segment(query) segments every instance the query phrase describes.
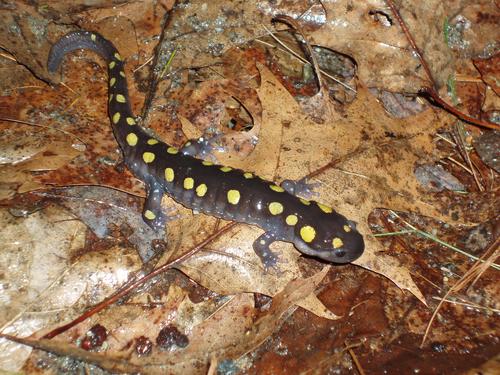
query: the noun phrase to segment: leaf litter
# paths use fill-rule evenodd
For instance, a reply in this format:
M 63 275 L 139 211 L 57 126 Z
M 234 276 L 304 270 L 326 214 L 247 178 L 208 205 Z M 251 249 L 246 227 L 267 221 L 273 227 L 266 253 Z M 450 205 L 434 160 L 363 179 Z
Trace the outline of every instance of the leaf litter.
M 461 204 L 448 207 L 447 197 L 431 195 L 422 189 L 412 172 L 416 163 L 433 162 L 442 157 L 432 142 L 437 131 L 453 121 L 450 115 L 428 109 L 412 117 L 397 119 L 389 117 L 365 86 L 415 92 L 423 78 L 416 73 L 415 62 L 409 55 L 387 53 L 391 44 L 401 47 L 401 34 L 394 28 L 389 28 L 390 37 L 373 29 L 376 48 L 356 44 L 356 34 L 352 28 L 338 29 L 331 21 L 319 26 L 325 20 L 342 20 L 341 5 L 291 9 L 289 14 L 319 13 L 303 31 L 311 41 L 353 56 L 359 65 L 356 100 L 340 110 L 338 105 L 322 99 L 323 113 L 315 117 L 303 100 L 297 102 L 268 67 L 269 51 L 261 52 L 254 48 L 240 50 L 237 46 L 267 34 L 273 9 L 254 10 L 251 5 L 243 5 L 238 18 L 222 6 L 223 16 L 218 18 L 219 5 L 193 2 L 186 7 L 175 9 L 166 26 L 156 61 L 158 67 L 162 67 L 162 57 L 177 51 L 167 80 L 153 80 L 156 89 L 143 110 L 144 121 L 166 141 L 179 146 L 183 141 L 203 135 L 212 140 L 216 146 L 211 157 L 225 164 L 255 172 L 265 178 L 275 180 L 308 178 L 320 200 L 357 222 L 367 244 L 366 252 L 356 264 L 385 276 L 423 301 L 424 296 L 411 277 L 408 264 L 387 253 L 385 246 L 373 236 L 367 219 L 376 207 L 413 212 L 448 222 L 479 222 L 488 219 L 487 211 L 467 212 Z M 180 372 L 215 360 L 206 356 L 214 342 L 216 358 L 236 358 L 255 348 L 278 329 L 284 313 L 294 304 L 323 317 L 334 319 L 343 318 L 328 310 L 313 292 L 325 275 L 317 262 L 304 262 L 291 245 L 279 242 L 272 246 L 281 258 L 278 269 L 265 272 L 250 246 L 260 233 L 260 229 L 240 224 L 202 248 L 177 266 L 188 277 L 218 294 L 235 296 L 214 307 L 213 315 L 203 316 L 192 326 L 182 325 L 183 319 L 164 319 L 179 314 L 179 304 L 168 304 L 174 286 L 170 286 L 167 301 L 160 301 L 165 310 L 152 311 L 151 320 L 121 321 L 115 318 L 131 313 L 126 307 L 110 307 L 107 322 L 105 314 L 97 316 L 112 330 L 131 329 L 114 349 L 118 351 L 141 332 L 160 329 L 156 326 L 144 326 L 156 316 L 161 326 L 173 321 L 188 333 L 191 341 L 187 350 L 156 354 L 146 360 L 137 362 L 138 366 L 171 364 Z M 70 113 L 76 123 L 83 121 L 85 130 L 77 134 L 87 142 L 86 158 L 74 160 L 79 153 L 74 153 L 52 165 L 55 171 L 34 177 L 35 185 L 20 190 L 19 184 L 33 178 L 32 173 L 10 181 L 9 194 L 43 187 L 47 184 L 99 184 L 142 195 L 141 186 L 128 175 L 112 168 L 118 159 L 111 149 L 116 147 L 104 114 L 105 92 L 101 81 L 106 78 L 101 68 L 97 68 L 97 80 L 88 86 L 79 84 L 83 77 L 92 76 L 87 62 L 83 71 L 80 60 L 66 63 L 64 71 L 77 87 L 81 97 L 93 99 L 77 111 L 72 98 L 64 97 L 64 111 Z M 195 214 L 165 198 L 166 209 L 176 211 L 179 219 L 169 223 L 167 234 L 169 249 L 159 263 L 176 259 L 223 225 L 218 219 Z M 69 355 L 113 371 L 134 370 L 135 358 L 121 362 L 121 354 L 107 362 L 102 355 L 67 348 L 65 342 L 54 345 L 38 340 L 38 345 L 56 353 Z M 371 13 L 363 6 L 356 7 L 348 17 L 370 14 L 362 22 L 392 25 L 385 9 Z M 271 308 L 259 319 L 252 300 L 247 292 L 274 296 Z M 238 106 L 244 122 L 253 122 L 248 131 L 229 131 L 224 121 L 233 117 Z M 82 305 L 76 304 L 59 314 L 65 322 L 85 306 L 98 302 L 82 292 Z M 441 62 L 431 58 L 441 75 L 437 81 L 444 84 L 452 57 L 447 52 Z M 430 29 L 436 36 L 419 35 L 431 41 L 429 46 L 443 51 L 439 30 Z M 115 25 L 102 13 L 101 31 L 112 36 Z M 66 336 L 68 340 L 82 335 L 89 321 Z M 379 73 L 380 55 L 394 62 Z M 119 48 L 133 54 L 137 47 L 124 43 Z M 284 297 L 291 286 L 297 289 L 298 296 Z M 227 68 L 227 61 L 241 63 L 241 69 Z M 76 216 L 83 220 L 90 215 L 75 208 Z M 131 90 L 137 107 L 141 93 Z M 419 9 L 429 20 L 429 10 L 424 7 Z M 130 26 L 122 19 L 122 27 L 130 33 Z M 112 154 L 111 161 L 95 158 Z M 304 292 L 293 283 L 308 285 Z M 42 159 L 40 164 L 50 166 L 51 160 Z M 103 195 L 97 188 L 94 193 L 97 199 Z M 36 102 L 32 94 L 23 99 Z M 248 63 L 249 56 L 255 58 L 256 64 Z M 68 286 L 79 284 L 75 281 L 68 281 Z M 45 322 L 39 329 L 51 326 Z M 440 7 L 436 19 L 444 11 Z M 205 19 L 199 16 L 202 7 Z M 118 249 L 109 248 L 110 255 Z M 165 71 L 154 67 L 153 72 Z M 183 301 L 192 306 L 187 297 Z

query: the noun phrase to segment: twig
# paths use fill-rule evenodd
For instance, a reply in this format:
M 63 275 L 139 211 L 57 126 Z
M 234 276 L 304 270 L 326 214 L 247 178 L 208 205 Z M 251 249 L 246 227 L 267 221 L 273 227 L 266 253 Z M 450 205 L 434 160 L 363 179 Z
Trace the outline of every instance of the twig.
M 141 69 L 154 59 L 154 56 L 152 56 L 148 59 L 142 64 L 136 68 L 131 71 L 134 73 Z
M 365 375 L 365 373 L 362 366 L 357 357 L 352 349 L 352 347 L 347 347 L 347 350 L 351 357 L 360 375 Z
M 478 309 L 489 311 L 495 313 L 500 313 L 500 310 L 498 309 L 488 307 L 470 303 L 466 302 L 462 302 L 449 299 L 445 299 L 437 296 L 433 296 L 432 299 L 449 303 L 473 308 Z
M 420 90 L 421 94 L 428 95 L 438 104 L 443 108 L 451 113 L 455 115 L 462 120 L 469 123 L 487 128 L 496 130 L 500 130 L 500 125 L 480 120 L 481 119 L 476 119 L 465 114 L 457 110 L 457 109 L 450 105 L 442 99 L 440 97 L 437 92 L 427 87 L 425 87 Z
M 2 57 L 9 60 L 16 62 L 18 61 L 11 55 L 6 53 L 0 53 L 0 57 Z
M 57 131 L 76 139 L 84 145 L 87 146 L 87 143 L 77 136 L 76 135 L 61 129 L 56 128 L 38 124 L 25 121 L 16 119 L 0 117 L 0 121 L 12 122 L 41 128 L 46 129 Z
M 426 73 L 428 79 L 431 83 L 432 88 L 434 91 L 436 84 L 429 67 L 423 57 L 416 43 L 408 29 L 399 12 L 392 0 L 386 0 L 387 3 L 401 27 L 406 37 L 406 38 L 414 52 L 417 56 L 421 63 Z
M 477 262 L 465 273 L 461 279 L 450 288 L 441 300 L 432 315 L 427 326 L 420 346 L 423 347 L 429 333 L 431 327 L 441 307 L 451 294 L 460 290 L 475 276 L 475 280 L 472 282 L 472 286 L 477 281 L 478 277 L 484 273 L 489 264 L 493 262 L 500 254 L 500 238 L 497 238 L 489 247 Z M 484 261 L 484 265 L 480 263 Z
M 273 34 L 275 34 L 264 25 L 263 24 L 264 29 L 268 32 L 269 36 L 272 38 L 287 51 L 293 56 L 305 64 L 310 64 L 310 62 L 305 59 L 297 53 L 290 48 L 289 46 Z M 352 92 L 356 93 L 356 90 L 345 83 L 324 71 L 320 69 L 321 74 L 331 79 L 337 83 L 341 85 Z M 266 45 L 267 43 L 259 39 L 255 40 Z
M 437 133 L 436 132 L 436 136 L 442 140 L 448 143 L 454 147 L 456 147 L 456 145 L 453 141 L 446 137 L 441 134 Z
M 478 178 L 476 173 L 475 168 L 470 158 L 469 152 L 464 144 L 466 143 L 464 133 L 465 132 L 464 127 L 462 123 L 458 123 L 453 129 L 452 135 L 455 139 L 455 143 L 457 144 L 459 152 L 463 159 L 469 166 L 472 175 L 480 192 L 482 192 L 485 190 Z
M 178 258 L 159 267 L 139 279 L 133 280 L 126 284 L 117 292 L 104 300 L 74 320 L 64 325 L 53 330 L 42 337 L 44 339 L 50 339 L 62 333 L 83 321 L 89 317 L 101 311 L 110 305 L 114 303 L 126 295 L 135 288 L 169 269 L 173 268 L 198 252 L 205 246 L 212 241 L 235 226 L 237 223 L 233 222 L 225 226 L 221 229 L 208 237 L 203 241 L 195 246 L 188 252 Z
M 413 51 L 417 56 L 426 74 L 427 78 L 431 84 L 431 87 L 425 87 L 420 90 L 421 94 L 430 96 L 434 101 L 444 109 L 453 114 L 460 119 L 471 124 L 492 129 L 500 129 L 500 125 L 474 118 L 460 111 L 448 104 L 442 99 L 440 97 L 436 90 L 436 84 L 429 67 L 422 55 L 422 54 L 408 29 L 399 12 L 392 0 L 386 0 L 386 2 L 390 8 L 403 31 Z
M 417 228 L 403 219 L 395 212 L 391 210 L 391 214 L 392 214 L 398 218 L 409 228 L 414 231 L 414 233 L 418 234 L 448 248 L 469 258 L 481 262 L 486 262 L 475 256 L 446 242 L 431 234 L 421 230 Z M 496 270 L 500 270 L 500 265 L 491 262 L 490 266 Z
M 467 172 L 472 175 L 474 174 L 472 170 L 471 170 L 466 166 L 453 158 L 454 157 L 448 156 L 445 158 L 463 169 Z M 444 163 L 442 164 L 446 164 L 448 163 Z

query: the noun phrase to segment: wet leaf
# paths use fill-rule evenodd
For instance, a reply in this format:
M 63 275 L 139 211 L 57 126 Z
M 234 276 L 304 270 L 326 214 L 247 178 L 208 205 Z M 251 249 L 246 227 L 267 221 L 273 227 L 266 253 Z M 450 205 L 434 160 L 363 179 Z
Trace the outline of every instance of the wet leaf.
M 52 325 L 77 316 L 84 307 L 99 301 L 126 281 L 129 274 L 138 263 L 136 255 L 129 250 L 115 248 L 108 253 L 96 252 L 78 258 L 77 253 L 84 244 L 85 229 L 81 223 L 59 209 L 48 208 L 41 212 L 34 213 L 27 218 L 14 219 L 5 209 L 1 211 L 1 236 L 4 240 L 4 246 L 0 255 L 0 265 L 3 270 L 4 280 L 8 281 L 1 290 L 0 299 L 9 303 L 2 304 L 1 323 L 6 328 L 3 332 L 15 335 L 26 336 Z M 0 344 L 2 348 L 0 362 L 7 368 L 17 368 L 26 358 L 26 350 L 3 339 Z
M 43 145 L 35 151 L 30 151 L 28 155 L 24 156 L 20 155 L 16 156 L 18 152 L 16 146 L 9 155 L 9 153 L 4 156 L 13 160 L 21 158 L 20 162 L 11 163 L 0 166 L 0 200 L 13 197 L 16 192 L 22 193 L 43 188 L 45 186 L 38 182 L 34 176 L 33 172 L 44 172 L 58 169 L 66 165 L 81 153 L 69 142 L 59 141 Z M 20 143 L 29 142 L 26 138 Z
M 170 374 L 187 373 L 193 374 L 204 373 L 203 367 L 213 358 L 237 358 L 246 352 L 258 346 L 271 335 L 282 321 L 284 315 L 292 306 L 312 293 L 326 274 L 329 268 L 325 267 L 323 271 L 308 279 L 298 279 L 291 282 L 276 296 L 271 309 L 256 320 L 256 312 L 253 306 L 253 298 L 248 294 L 241 294 L 231 298 L 202 320 L 189 327 L 189 342 L 185 348 L 168 352 L 157 348 L 146 358 L 128 357 L 118 352 L 136 332 L 146 332 L 150 335 L 159 330 L 153 322 L 166 316 L 167 311 L 171 309 L 177 313 L 190 305 L 181 290 L 175 288 L 165 299 L 163 307 L 152 309 L 145 315 L 135 308 L 129 309 L 127 319 L 121 313 L 122 308 L 115 308 L 110 315 L 116 314 L 120 324 L 126 325 L 128 330 L 124 331 L 117 327 L 110 327 L 111 322 L 102 324 L 115 333 L 107 339 L 107 353 L 92 353 L 66 344 L 57 340 L 14 339 L 15 341 L 62 356 L 68 356 L 100 367 L 109 371 L 133 372 L 145 372 L 149 374 L 164 374 L 164 366 L 168 365 Z
M 51 206 L 24 218 L 1 211 L 1 237 L 7 239 L 0 255 L 2 273 L 2 333 L 38 337 L 51 328 L 79 316 L 84 310 L 118 289 L 141 264 L 128 241 L 147 254 L 153 236 L 140 221 L 140 201 L 106 187 L 144 197 L 144 187 L 124 168 L 106 116 L 106 74 L 102 60 L 87 52 L 71 54 L 58 74 L 48 77 L 44 65 L 50 44 L 75 25 L 97 31 L 116 43 L 125 59 L 134 113 L 141 113 L 144 125 L 164 140 L 178 147 L 189 138 L 208 137 L 213 147 L 207 158 L 253 172 L 275 181 L 306 178 L 314 184 L 315 199 L 329 205 L 356 222 L 366 241 L 366 253 L 354 264 L 383 275 L 421 300 L 448 287 L 448 280 L 463 272 L 467 262 L 455 264 L 444 255 L 418 256 L 419 246 L 401 246 L 398 240 L 383 244 L 373 236 L 367 219 L 376 208 L 413 212 L 449 223 L 485 220 L 495 212 L 495 197 L 489 203 L 478 193 L 467 203 L 458 196 L 434 195 L 423 189 L 413 172 L 420 165 L 432 165 L 442 157 L 434 138 L 438 130 L 445 129 L 456 120 L 437 109 L 409 104 L 403 98 L 430 83 L 386 3 L 341 1 L 311 4 L 306 2 L 232 3 L 194 1 L 180 3 L 163 19 L 172 2 L 138 2 L 90 7 L 85 3 L 9 4 L 1 10 L 0 43 L 10 64 L 2 65 L 2 90 L 12 93 L 0 100 L 0 116 L 32 122 L 41 132 L 3 121 L 1 143 L 0 196 L 10 208 L 23 203 L 13 194 L 55 186 L 98 185 L 65 190 L 71 195 L 54 197 L 60 190 L 33 194 L 63 205 L 72 213 Z M 428 310 L 386 280 L 355 266 L 327 267 L 315 260 L 303 257 L 290 243 L 276 242 L 272 247 L 279 257 L 277 268 L 265 270 L 251 246 L 262 230 L 240 223 L 221 235 L 225 222 L 202 214 L 198 215 L 165 197 L 162 204 L 175 220 L 168 222 L 168 250 L 159 263 L 173 261 L 213 235 L 214 239 L 179 264 L 174 269 L 148 283 L 137 294 L 90 317 L 55 340 L 31 340 L 24 343 L 116 372 L 164 373 L 166 366 L 172 373 L 205 373 L 227 359 L 244 373 L 257 357 L 269 367 L 292 373 L 318 368 L 331 372 L 354 368 L 350 357 L 343 356 L 341 348 L 350 339 L 363 339 L 359 351 L 366 350 L 363 365 L 386 364 L 387 356 L 404 360 L 385 348 L 409 350 L 420 358 L 438 358 L 445 345 L 433 343 L 428 353 L 405 341 L 406 333 L 416 338 L 422 331 Z M 467 64 L 468 72 L 457 79 L 458 97 L 471 114 L 496 113 L 495 59 L 474 62 L 485 84 L 483 86 L 467 56 L 490 57 L 499 33 L 491 3 L 431 2 L 423 4 L 398 2 L 399 9 L 433 73 L 438 88 L 442 88 L 458 67 Z M 318 93 L 311 65 L 298 60 L 268 35 L 270 29 L 301 55 L 303 37 L 319 56 L 334 59 L 335 50 L 345 55 L 338 70 L 323 61 L 322 69 L 337 73 L 355 89 L 328 84 Z M 0 367 L 19 371 L 31 350 L 1 339 Z M 97 323 L 110 332 L 99 354 L 77 349 L 82 336 Z M 35 353 L 23 370 L 45 372 L 64 367 L 63 362 Z M 495 227 L 493 222 L 477 229 L 482 241 L 471 235 L 464 243 L 476 252 L 486 247 Z M 189 345 L 161 350 L 156 343 L 160 331 L 167 328 Z M 383 93 L 394 92 L 392 103 L 401 119 L 391 118 L 372 94 L 372 87 Z M 13 68 L 12 58 L 38 76 L 68 85 L 49 87 Z M 270 20 L 280 13 L 294 18 L 302 31 L 294 33 Z M 453 337 L 461 354 L 468 350 L 469 333 L 477 327 L 469 322 L 459 331 L 468 338 Z M 489 302 L 495 291 L 494 273 L 474 299 Z M 434 337 L 442 341 L 452 331 L 444 318 Z M 263 294 L 269 303 L 255 308 L 252 293 Z M 318 332 L 320 345 L 310 347 L 311 331 Z M 417 287 L 411 276 L 427 269 Z M 442 364 L 425 360 L 423 372 Z M 135 348 L 140 342 L 152 343 L 143 352 Z M 490 336 L 491 324 L 481 332 L 480 337 Z M 486 339 L 477 346 L 488 347 Z M 116 242 L 100 241 L 112 237 Z

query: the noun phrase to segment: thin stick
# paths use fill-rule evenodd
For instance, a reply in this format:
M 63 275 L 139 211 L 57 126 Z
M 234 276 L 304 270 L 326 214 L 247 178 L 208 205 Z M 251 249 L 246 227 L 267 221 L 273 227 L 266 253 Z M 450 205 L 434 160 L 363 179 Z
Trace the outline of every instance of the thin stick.
M 451 293 L 455 292 L 463 288 L 473 277 L 477 275 L 476 280 L 478 276 L 482 274 L 485 270 L 483 266 L 480 262 L 485 262 L 484 258 L 490 258 L 489 263 L 495 260 L 495 254 L 498 258 L 499 252 L 500 238 L 496 238 L 496 239 L 489 247 L 477 262 L 464 274 L 462 278 L 449 289 L 445 295 L 441 300 L 432 315 L 427 326 L 420 346 L 423 347 L 429 333 L 431 327 L 443 303 L 447 300 Z M 488 253 L 494 251 L 491 257 Z
M 387 3 L 401 27 L 406 37 L 406 38 L 414 52 L 417 56 L 421 63 L 426 73 L 428 79 L 431 83 L 432 88 L 434 91 L 436 84 L 434 80 L 430 69 L 423 57 L 416 43 L 408 29 L 400 14 L 398 10 L 392 1 L 393 0 L 386 0 Z
M 125 296 L 131 291 L 147 281 L 169 269 L 173 268 L 198 252 L 205 246 L 212 241 L 235 226 L 237 223 L 233 222 L 225 226 L 221 229 L 208 237 L 200 243 L 195 246 L 188 252 L 170 262 L 168 262 L 152 271 L 148 274 L 136 280 L 133 280 L 124 286 L 117 292 L 72 321 L 64 325 L 53 330 L 42 337 L 44 339 L 50 339 L 62 333 L 83 321 L 89 317 L 103 310 L 120 299 Z
M 426 94 L 429 96 L 444 109 L 453 114 L 461 120 L 477 126 L 500 130 L 500 125 L 474 118 L 460 111 L 448 104 L 442 99 L 440 97 L 436 90 L 436 84 L 430 69 L 416 43 L 408 29 L 399 12 L 392 0 L 386 0 L 387 3 L 403 31 L 413 51 L 417 56 L 426 74 L 427 78 L 431 84 L 431 87 L 425 87 L 420 90 L 421 94 Z
M 148 59 L 142 64 L 136 68 L 131 71 L 134 73 L 139 70 L 143 68 L 145 66 L 150 62 L 153 60 L 154 56 L 152 56 Z
M 395 216 L 401 220 L 405 225 L 411 229 L 417 234 L 429 239 L 465 256 L 479 262 L 486 262 L 473 255 L 444 241 L 435 236 L 428 233 L 417 228 L 403 219 L 395 212 L 391 210 L 390 212 Z M 500 265 L 496 264 L 497 263 L 493 263 L 489 266 L 497 270 L 500 270 Z
M 437 296 L 433 296 L 432 299 L 458 305 L 463 306 L 479 309 L 480 309 L 496 313 L 500 313 L 500 309 L 497 309 L 470 303 L 466 302 L 462 302 L 449 299 L 445 299 Z
M 310 64 L 310 62 L 305 59 L 297 53 L 291 49 L 288 45 L 283 42 L 277 37 L 273 34 L 275 34 L 264 25 L 263 24 L 264 29 L 268 32 L 269 36 L 272 38 L 279 44 L 294 57 L 301 61 L 305 64 Z M 324 75 L 329 78 L 341 85 L 347 89 L 356 93 L 356 90 L 338 79 L 324 71 L 320 69 L 319 71 Z M 268 44 L 258 39 L 256 39 L 256 41 L 261 42 L 259 43 Z
M 473 171 L 472 171 L 466 166 L 453 158 L 454 157 L 449 156 L 445 158 L 449 160 L 460 167 L 470 174 L 473 175 Z
M 87 146 L 87 143 L 77 136 L 76 135 L 58 128 L 51 127 L 38 124 L 25 121 L 16 119 L 0 117 L 0 121 L 12 122 L 41 128 L 46 129 L 57 131 L 76 139 L 82 143 L 83 145 Z

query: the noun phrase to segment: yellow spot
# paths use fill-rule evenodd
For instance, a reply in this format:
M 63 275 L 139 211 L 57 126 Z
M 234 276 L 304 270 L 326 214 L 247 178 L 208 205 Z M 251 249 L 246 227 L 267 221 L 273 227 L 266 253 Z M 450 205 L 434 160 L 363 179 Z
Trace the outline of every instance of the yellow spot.
M 344 225 L 343 228 L 344 231 L 346 232 L 350 232 L 351 230 L 351 229 L 348 225 Z
M 205 166 L 211 166 L 214 164 L 210 161 L 205 160 L 201 162 L 203 163 L 202 164 Z
M 134 119 L 135 118 L 129 117 L 127 117 L 126 120 L 127 124 L 130 125 L 135 125 L 136 123 Z
M 245 179 L 250 179 L 254 177 L 252 173 L 248 172 L 245 172 L 243 175 Z
M 116 65 L 116 62 L 115 61 L 111 61 L 109 64 L 109 69 L 113 69 Z
M 336 237 L 332 240 L 332 243 L 334 249 L 335 249 L 339 248 L 343 246 L 343 242 L 340 238 Z
M 109 82 L 110 86 L 110 87 L 114 86 L 115 82 L 116 84 L 116 79 L 115 77 L 111 77 Z
M 114 56 L 116 60 L 121 61 L 122 59 L 122 58 L 118 52 L 115 52 Z
M 229 190 L 227 193 L 227 198 L 228 202 L 234 205 L 238 204 L 239 201 L 241 196 L 240 197 L 240 192 L 237 190 Z
M 328 213 L 332 213 L 333 211 L 333 209 L 331 207 L 324 205 L 320 203 L 317 203 L 318 206 L 323 212 Z
M 184 179 L 184 181 L 183 185 L 185 189 L 189 190 L 193 188 L 194 186 L 194 179 L 190 177 L 188 177 Z
M 109 102 L 111 102 L 113 98 L 113 94 L 110 94 L 109 97 Z
M 190 146 L 192 143 L 189 141 L 188 141 L 183 145 L 186 147 Z
M 160 142 L 156 139 L 152 138 L 148 140 L 147 143 L 149 145 L 154 145 Z
M 288 225 L 292 226 L 296 225 L 298 221 L 298 217 L 295 215 L 288 215 L 285 220 L 287 224 Z
M 283 211 L 283 206 L 281 203 L 277 202 L 271 202 L 268 207 L 271 214 L 273 215 L 277 215 L 282 213 Z
M 165 171 L 165 178 L 167 182 L 172 182 L 174 179 L 175 173 L 174 175 L 174 170 L 171 168 L 166 168 Z
M 221 167 L 220 170 L 224 172 L 228 172 L 232 170 L 232 168 L 225 166 Z
M 156 216 L 152 211 L 148 210 L 147 209 L 144 213 L 144 217 L 150 220 L 154 220 L 156 217 Z
M 270 185 L 270 189 L 276 192 L 280 192 L 280 193 L 285 191 L 282 187 L 275 185 Z
M 95 42 L 96 40 L 96 35 L 95 34 L 91 34 L 91 40 Z
M 126 138 L 127 143 L 131 146 L 135 146 L 137 144 L 138 140 L 138 138 L 136 134 L 134 133 L 129 133 Z
M 125 74 L 124 71 L 120 71 L 119 73 L 121 77 L 125 78 Z
M 144 152 L 143 155 L 143 159 L 145 163 L 149 163 L 153 162 L 155 158 L 155 154 L 151 152 Z
M 167 153 L 172 154 L 177 154 L 178 152 L 178 150 L 174 147 L 170 147 L 172 146 L 168 147 L 167 152 Z
M 123 97 L 125 96 L 121 94 L 117 94 L 116 97 L 116 101 L 120 103 L 125 103 L 126 101 L 125 97 Z
M 201 184 L 196 188 L 196 192 L 197 196 L 201 197 L 205 196 L 206 193 L 208 189 L 206 184 Z
M 313 241 L 315 237 L 316 233 L 315 229 L 313 227 L 309 226 L 305 226 L 300 229 L 300 235 L 302 239 L 304 242 L 309 243 Z
M 302 198 L 299 198 L 300 202 L 304 204 L 305 205 L 310 205 L 310 201 L 306 200 Z
M 119 112 L 117 112 L 113 115 L 112 120 L 114 124 L 117 124 L 119 121 L 121 116 Z

